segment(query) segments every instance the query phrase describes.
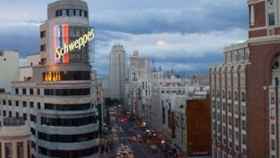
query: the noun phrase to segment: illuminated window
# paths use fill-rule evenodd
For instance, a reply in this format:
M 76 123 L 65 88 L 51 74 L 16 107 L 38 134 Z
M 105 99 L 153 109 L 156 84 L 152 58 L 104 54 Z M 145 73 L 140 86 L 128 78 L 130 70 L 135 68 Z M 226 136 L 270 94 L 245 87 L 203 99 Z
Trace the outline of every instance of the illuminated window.
M 90 74 L 90 72 L 88 71 L 69 71 L 65 72 L 44 72 L 42 75 L 42 80 L 45 81 L 61 81 L 78 80 L 89 80 L 91 79 Z

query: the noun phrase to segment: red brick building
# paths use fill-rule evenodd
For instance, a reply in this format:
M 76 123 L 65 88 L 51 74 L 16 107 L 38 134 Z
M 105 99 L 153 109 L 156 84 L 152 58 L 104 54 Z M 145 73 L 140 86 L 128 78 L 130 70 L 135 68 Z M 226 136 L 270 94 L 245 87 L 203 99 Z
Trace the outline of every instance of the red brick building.
M 209 71 L 211 95 L 212 121 L 212 140 L 213 138 L 212 148 L 213 158 L 236 157 L 261 158 L 280 158 L 279 125 L 279 87 L 280 69 L 279 64 L 280 60 L 279 56 L 280 52 L 280 0 L 248 0 L 249 12 L 249 39 L 244 43 L 230 46 L 225 48 L 225 60 L 224 64 L 211 67 Z
M 187 155 L 191 157 L 192 156 L 210 156 L 211 150 L 211 112 L 210 108 L 209 97 L 205 98 L 203 98 L 193 99 L 187 100 L 186 113 L 187 140 Z

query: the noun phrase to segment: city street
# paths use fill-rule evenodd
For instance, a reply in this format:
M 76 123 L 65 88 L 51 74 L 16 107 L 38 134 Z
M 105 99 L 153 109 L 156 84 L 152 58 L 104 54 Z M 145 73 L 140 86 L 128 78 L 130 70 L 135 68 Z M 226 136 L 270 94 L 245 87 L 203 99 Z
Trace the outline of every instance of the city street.
M 132 150 L 134 153 L 136 158 L 160 158 L 161 156 L 161 154 L 159 150 L 158 150 L 155 152 L 151 151 L 153 150 L 149 148 L 149 146 L 143 143 L 134 142 L 130 143 L 129 144 L 128 138 L 130 138 L 134 137 L 138 135 L 143 135 L 143 131 L 137 127 L 136 126 L 134 122 L 130 121 L 126 122 L 128 123 L 119 123 L 119 127 L 122 129 L 120 133 L 120 144 L 124 144 L 129 146 Z
M 144 129 L 141 128 L 136 125 L 136 122 L 129 119 L 123 121 L 122 122 L 120 118 L 117 118 L 111 117 L 112 125 L 112 134 L 114 142 L 113 149 L 113 150 L 107 153 L 101 154 L 100 157 L 104 158 L 108 158 L 113 157 L 113 158 L 117 157 L 118 149 L 122 146 L 126 144 L 133 153 L 135 158 L 164 158 L 165 155 L 162 153 L 160 149 L 154 149 L 150 148 L 150 145 L 145 144 L 142 137 L 144 133 Z

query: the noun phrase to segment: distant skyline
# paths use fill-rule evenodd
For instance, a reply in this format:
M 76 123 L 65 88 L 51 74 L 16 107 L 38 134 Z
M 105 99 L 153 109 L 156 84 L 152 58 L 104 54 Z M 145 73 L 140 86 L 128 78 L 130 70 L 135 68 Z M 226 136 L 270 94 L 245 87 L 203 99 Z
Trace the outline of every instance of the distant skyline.
M 162 68 L 172 68 L 179 71 L 196 72 L 206 72 L 209 64 L 223 63 L 223 47 L 247 39 L 248 15 L 246 0 L 218 0 L 214 1 L 210 0 L 175 0 L 171 1 L 153 0 L 154 1 L 146 0 L 139 1 L 133 0 L 124 0 L 120 1 L 112 0 L 87 0 L 90 12 L 91 25 L 96 28 L 95 55 L 95 65 L 99 74 L 106 74 L 108 69 L 108 56 L 112 45 L 117 43 L 124 44 L 127 54 L 131 54 L 133 50 L 139 50 L 140 54 L 151 57 L 157 66 L 161 65 Z M 0 49 L 18 49 L 22 57 L 39 51 L 39 24 L 46 19 L 47 4 L 55 0 L 43 0 L 45 1 L 31 0 L 26 1 L 18 0 L 13 0 L 11 5 L 11 0 L 1 0 L 0 29 Z

